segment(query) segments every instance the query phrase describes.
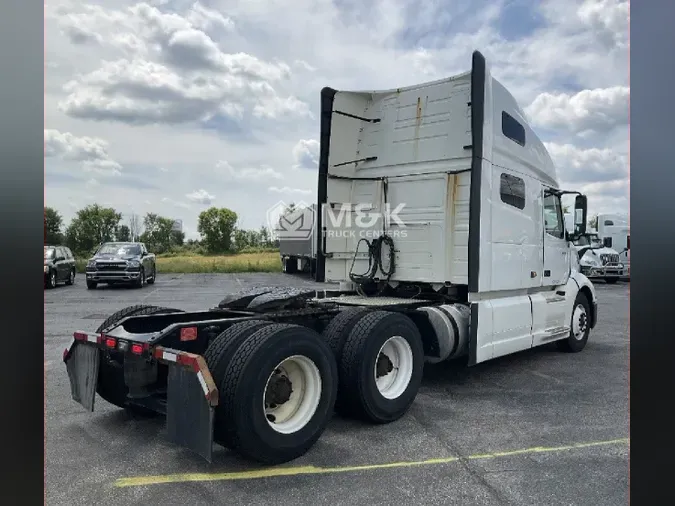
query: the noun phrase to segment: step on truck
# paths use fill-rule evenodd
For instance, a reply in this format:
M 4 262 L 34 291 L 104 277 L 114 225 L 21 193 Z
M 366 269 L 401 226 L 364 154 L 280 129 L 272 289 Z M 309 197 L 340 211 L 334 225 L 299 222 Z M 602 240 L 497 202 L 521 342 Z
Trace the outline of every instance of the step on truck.
M 252 460 L 277 465 L 303 455 L 318 440 L 334 412 L 380 425 L 402 418 L 416 398 L 425 364 L 466 356 L 469 366 L 552 342 L 563 352 L 581 352 L 597 319 L 597 300 L 593 284 L 575 268 L 573 240 L 586 231 L 586 197 L 560 188 L 551 159 L 511 94 L 491 74 L 482 54 L 473 52 L 471 71 L 435 82 L 384 91 L 321 91 L 320 159 L 318 170 L 317 278 L 340 288 L 308 291 L 258 286 L 226 296 L 216 307 L 195 312 L 155 306 L 131 306 L 112 315 L 94 332 L 77 332 L 64 355 L 73 398 L 92 412 L 97 396 L 121 408 L 165 414 L 168 439 L 211 460 L 214 442 Z M 574 193 L 574 232 L 566 232 L 561 196 Z

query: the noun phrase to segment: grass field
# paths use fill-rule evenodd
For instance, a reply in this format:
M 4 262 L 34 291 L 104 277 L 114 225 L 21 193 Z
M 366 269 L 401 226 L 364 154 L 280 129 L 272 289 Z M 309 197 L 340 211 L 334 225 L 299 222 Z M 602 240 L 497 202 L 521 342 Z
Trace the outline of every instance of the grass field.
M 161 256 L 157 258 L 157 269 L 159 273 L 228 273 L 251 272 L 280 272 L 282 267 L 278 251 L 267 251 L 256 253 L 245 253 L 229 255 L 215 256 L 192 255 L 180 256 Z M 77 260 L 78 272 L 83 272 L 86 265 L 86 260 Z

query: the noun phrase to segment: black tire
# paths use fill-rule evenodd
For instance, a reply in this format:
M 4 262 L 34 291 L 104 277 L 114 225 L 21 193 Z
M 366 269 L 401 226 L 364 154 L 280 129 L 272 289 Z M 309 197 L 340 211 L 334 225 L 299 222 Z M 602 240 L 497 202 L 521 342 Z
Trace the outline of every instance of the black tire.
M 66 280 L 66 285 L 73 285 L 75 281 L 75 269 L 71 269 L 68 280 Z
M 133 286 L 136 288 L 142 288 L 145 286 L 146 282 L 145 272 L 143 267 L 141 267 L 140 270 L 138 279 L 134 282 Z
M 618 278 L 614 277 L 606 277 L 604 279 L 607 284 L 616 284 L 618 280 Z
M 235 353 L 225 374 L 220 389 L 220 399 L 223 409 L 217 423 L 222 425 L 230 446 L 244 457 L 271 465 L 288 462 L 306 453 L 323 433 L 332 415 L 337 391 L 337 365 L 331 350 L 318 334 L 312 330 L 298 325 L 274 324 L 260 329 L 248 338 Z M 317 406 L 307 423 L 295 432 L 282 434 L 271 426 L 264 409 L 264 396 L 269 378 L 283 360 L 298 355 L 309 359 L 315 366 L 321 379 L 321 390 L 317 400 Z
M 96 289 L 98 284 L 97 282 L 87 280 L 86 283 L 87 289 Z
M 294 257 L 287 257 L 284 263 L 284 268 L 285 266 L 284 272 L 289 274 L 293 274 L 297 272 L 297 259 Z
M 204 358 L 214 381 L 219 391 L 225 379 L 225 373 L 235 353 L 247 338 L 262 328 L 273 323 L 265 320 L 248 320 L 242 322 L 236 323 L 229 327 L 210 342 L 208 347 L 204 355 Z M 214 441 L 223 446 L 229 448 L 229 442 L 218 421 L 224 416 L 222 404 L 220 402 L 216 407 L 215 412 L 216 422 L 214 426 Z
M 127 405 L 127 397 L 128 389 L 124 381 L 124 374 L 123 365 L 112 356 L 109 352 L 101 350 L 100 354 L 99 371 L 97 386 L 97 392 L 99 396 L 108 402 L 118 407 L 127 409 L 140 414 L 151 414 L 155 412 L 133 405 Z M 110 329 L 125 317 L 133 316 L 177 312 L 182 312 L 181 310 L 149 305 L 134 305 L 115 312 L 100 325 L 95 332 L 100 333 Z
M 556 344 L 559 350 L 570 353 L 576 353 L 582 351 L 585 347 L 587 343 L 590 331 L 590 325 L 591 313 L 590 304 L 586 296 L 582 292 L 578 293 L 573 307 L 570 334 L 567 339 L 557 341 Z M 575 318 L 580 318 L 579 324 L 582 330 L 579 334 L 575 335 Z M 581 315 L 577 313 L 577 307 L 581 311 Z
M 153 266 L 152 277 L 146 280 L 147 284 L 154 284 L 156 280 L 156 266 L 157 265 Z
M 362 307 L 354 307 L 343 310 L 339 313 L 331 320 L 322 333 L 323 337 L 333 352 L 338 363 L 340 362 L 344 345 L 352 329 L 358 320 L 365 314 L 369 312 L 368 308 Z
M 46 286 L 48 289 L 52 289 L 56 288 L 57 284 L 56 271 L 52 269 L 52 270 L 49 271 L 47 279 Z
M 422 380 L 424 361 L 424 353 L 420 332 L 410 318 L 400 313 L 381 311 L 374 311 L 362 316 L 351 331 L 344 345 L 339 365 L 340 381 L 337 406 L 339 413 L 375 423 L 390 423 L 402 417 L 408 410 L 414 401 Z M 396 398 L 386 398 L 378 389 L 375 378 L 376 365 L 380 358 L 380 351 L 386 341 L 395 336 L 400 336 L 410 347 L 412 359 L 410 380 L 404 390 Z

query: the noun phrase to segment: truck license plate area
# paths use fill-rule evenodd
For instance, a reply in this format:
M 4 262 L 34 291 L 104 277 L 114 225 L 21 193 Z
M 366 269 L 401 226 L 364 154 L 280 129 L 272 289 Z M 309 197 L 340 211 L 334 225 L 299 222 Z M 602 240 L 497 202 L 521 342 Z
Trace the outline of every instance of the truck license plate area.
M 95 346 L 83 344 L 75 342 L 66 361 L 66 365 L 71 387 L 71 394 L 72 398 L 90 412 L 94 412 L 94 403 L 98 378 L 99 364 L 99 349 Z
M 166 417 L 167 432 L 169 440 L 194 452 L 206 459 L 210 463 L 212 459 L 214 409 L 205 397 L 203 387 L 194 371 L 179 366 L 170 366 L 168 375 Z

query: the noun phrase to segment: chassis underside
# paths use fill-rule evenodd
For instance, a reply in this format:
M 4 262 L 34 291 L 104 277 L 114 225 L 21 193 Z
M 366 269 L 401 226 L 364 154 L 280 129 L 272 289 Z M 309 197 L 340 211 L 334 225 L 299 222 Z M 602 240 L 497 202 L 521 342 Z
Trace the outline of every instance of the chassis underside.
M 230 327 L 238 323 L 255 320 L 298 325 L 321 333 L 335 315 L 347 306 L 367 305 L 370 310 L 382 309 L 410 314 L 418 307 L 432 305 L 436 301 L 423 298 L 407 299 L 392 297 L 364 298 L 360 296 L 340 297 L 335 292 L 281 288 L 255 287 L 228 296 L 216 307 L 209 310 L 189 312 L 158 307 L 156 312 L 141 311 L 122 318 L 107 327 L 103 324 L 96 333 L 75 332 L 73 344 L 63 353 L 70 380 L 72 397 L 89 411 L 93 411 L 96 393 L 102 394 L 101 388 L 108 380 L 106 374 L 120 375 L 123 379 L 126 396 L 123 402 L 127 408 L 148 410 L 166 415 L 168 437 L 172 442 L 188 448 L 210 461 L 213 443 L 214 414 L 219 401 L 218 388 L 204 358 L 210 343 Z

